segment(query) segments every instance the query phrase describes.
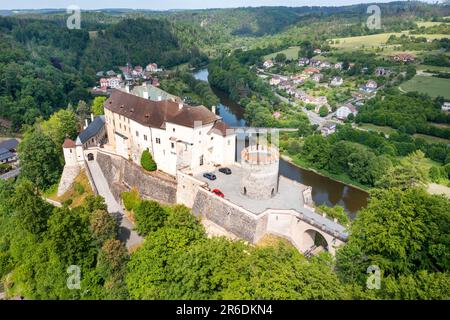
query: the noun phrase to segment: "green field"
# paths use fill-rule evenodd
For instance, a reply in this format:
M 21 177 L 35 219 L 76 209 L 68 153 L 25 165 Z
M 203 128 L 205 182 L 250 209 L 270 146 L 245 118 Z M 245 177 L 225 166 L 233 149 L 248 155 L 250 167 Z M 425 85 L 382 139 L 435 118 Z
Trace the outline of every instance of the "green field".
M 418 66 L 418 70 L 424 70 L 422 71 L 428 70 L 436 72 L 449 72 L 450 74 L 450 67 L 442 67 L 438 66 L 424 65 L 422 64 Z
M 298 58 L 298 53 L 300 48 L 297 46 L 293 47 L 291 47 L 287 49 L 271 54 L 265 56 L 264 58 L 265 60 L 270 59 L 274 59 L 278 53 L 284 53 L 289 60 L 293 60 Z
M 428 142 L 429 143 L 439 143 L 450 144 L 450 140 L 442 138 L 432 136 L 421 134 L 414 134 L 413 136 L 416 138 L 421 138 Z
M 364 123 L 357 127 L 369 131 L 374 131 L 381 132 L 387 135 L 388 135 L 397 131 L 396 130 L 390 127 L 386 126 L 379 126 L 372 124 L 368 123 Z
M 406 91 L 416 91 L 430 95 L 432 97 L 442 96 L 447 99 L 450 99 L 450 90 L 449 92 L 450 84 L 450 79 L 439 78 L 435 77 L 425 76 L 420 76 L 416 75 L 410 80 L 404 83 L 400 86 L 401 90 Z
M 339 49 L 346 50 L 351 50 L 372 48 L 372 47 L 376 48 L 386 43 L 388 39 L 391 35 L 401 36 L 403 34 L 410 34 L 406 31 L 398 33 L 385 33 L 372 35 L 351 37 L 343 38 L 331 39 L 335 42 L 337 41 L 340 43 L 335 43 L 333 46 Z M 448 35 L 442 34 L 419 34 L 411 36 L 420 37 L 424 37 L 428 39 L 438 39 L 448 37 Z

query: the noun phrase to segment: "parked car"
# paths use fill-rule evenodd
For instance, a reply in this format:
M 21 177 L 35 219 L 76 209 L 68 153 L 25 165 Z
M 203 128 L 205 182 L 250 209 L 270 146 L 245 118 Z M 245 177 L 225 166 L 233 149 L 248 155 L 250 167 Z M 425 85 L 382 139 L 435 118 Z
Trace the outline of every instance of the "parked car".
M 218 196 L 223 198 L 224 196 L 224 194 L 218 189 L 213 189 L 212 192 L 213 193 L 217 195 Z
M 216 175 L 212 173 L 208 172 L 209 173 L 204 173 L 203 176 L 204 177 L 210 180 L 216 180 Z
M 219 171 L 220 172 L 225 173 L 223 174 L 230 175 L 232 173 L 231 169 L 227 167 L 222 167 L 224 168 L 220 168 Z

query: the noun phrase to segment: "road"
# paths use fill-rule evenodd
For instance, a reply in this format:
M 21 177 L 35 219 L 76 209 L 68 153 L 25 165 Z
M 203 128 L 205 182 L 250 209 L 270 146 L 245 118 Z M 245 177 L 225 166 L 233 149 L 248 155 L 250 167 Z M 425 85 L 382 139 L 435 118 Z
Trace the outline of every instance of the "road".
M 128 249 L 133 248 L 143 242 L 143 238 L 138 235 L 133 229 L 133 225 L 131 221 L 126 217 L 124 209 L 115 199 L 109 187 L 109 185 L 100 168 L 100 167 L 96 161 L 88 161 L 88 167 L 95 185 L 99 194 L 104 198 L 108 208 L 108 212 L 112 214 L 117 218 L 119 225 L 119 240 L 125 243 Z
M 317 114 L 314 112 L 309 110 L 304 107 L 301 107 L 301 109 L 307 116 L 309 120 L 312 125 L 317 125 L 320 127 L 325 124 L 328 120 L 330 120 L 334 113 L 331 113 L 325 117 L 321 117 Z M 290 104 L 298 108 L 300 106 L 299 105 L 280 95 L 279 94 L 275 93 L 276 96 L 285 102 Z

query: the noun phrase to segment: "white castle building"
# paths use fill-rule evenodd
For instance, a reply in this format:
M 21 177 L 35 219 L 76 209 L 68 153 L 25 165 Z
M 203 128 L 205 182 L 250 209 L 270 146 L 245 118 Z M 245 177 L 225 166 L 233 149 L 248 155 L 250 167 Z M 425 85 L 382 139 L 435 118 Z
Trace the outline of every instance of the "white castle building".
M 211 168 L 233 164 L 235 160 L 235 135 L 221 119 L 220 117 L 203 106 L 190 106 L 171 100 L 154 101 L 121 91 L 115 89 L 105 104 L 105 120 L 108 144 L 117 154 L 138 164 L 144 150 L 148 150 L 157 164 L 159 170 L 174 176 L 178 169 L 191 170 L 194 174 Z

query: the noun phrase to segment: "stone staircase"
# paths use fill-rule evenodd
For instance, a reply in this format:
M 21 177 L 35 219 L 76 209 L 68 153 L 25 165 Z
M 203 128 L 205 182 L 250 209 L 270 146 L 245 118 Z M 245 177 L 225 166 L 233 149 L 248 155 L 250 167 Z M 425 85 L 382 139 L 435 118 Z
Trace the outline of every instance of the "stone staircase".
M 67 166 L 67 164 L 64 168 L 58 188 L 57 196 L 60 197 L 70 189 L 75 179 L 79 174 L 81 169 L 79 165 L 75 165 Z

